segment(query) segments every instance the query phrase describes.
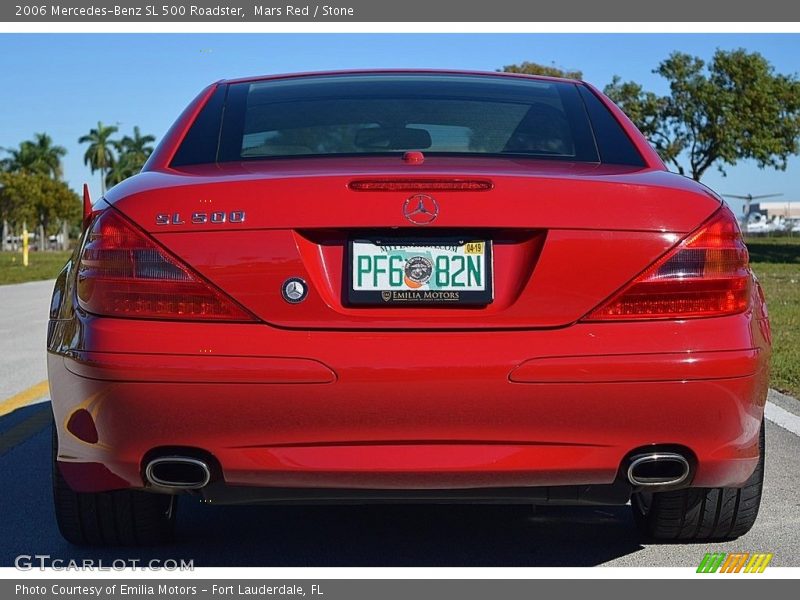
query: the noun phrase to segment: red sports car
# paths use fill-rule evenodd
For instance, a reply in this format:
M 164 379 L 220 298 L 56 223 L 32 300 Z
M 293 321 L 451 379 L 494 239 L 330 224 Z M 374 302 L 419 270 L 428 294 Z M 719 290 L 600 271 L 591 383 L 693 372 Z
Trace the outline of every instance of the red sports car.
M 714 191 L 670 172 L 624 114 L 592 86 L 578 81 L 494 73 L 401 71 L 302 74 L 222 81 L 209 86 L 185 109 L 142 170 L 87 207 L 81 244 L 56 281 L 47 339 L 54 420 L 55 513 L 64 538 L 77 544 L 156 543 L 173 534 L 176 497 L 185 493 L 217 503 L 439 502 L 630 504 L 643 533 L 657 539 L 719 539 L 740 536 L 756 521 L 764 470 L 764 412 L 771 335 L 762 290 L 752 273 L 736 219 Z

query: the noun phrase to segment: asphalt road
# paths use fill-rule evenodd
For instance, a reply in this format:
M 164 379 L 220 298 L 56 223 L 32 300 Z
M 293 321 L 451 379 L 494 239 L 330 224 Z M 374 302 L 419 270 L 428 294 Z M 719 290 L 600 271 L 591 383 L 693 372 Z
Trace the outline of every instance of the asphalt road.
M 579 508 L 555 507 L 536 509 L 518 506 L 444 506 L 430 505 L 305 507 L 207 506 L 185 496 L 180 500 L 176 543 L 159 548 L 97 550 L 72 547 L 60 538 L 53 518 L 50 485 L 48 404 L 37 404 L 0 418 L 0 440 L 32 421 L 35 432 L 0 455 L 0 504 L 0 566 L 12 566 L 17 554 L 48 554 L 55 558 L 95 558 L 110 562 L 117 558 L 194 559 L 197 566 L 696 566 L 706 552 L 729 551 L 774 552 L 773 566 L 800 566 L 800 474 L 796 465 L 800 450 L 800 437 L 770 422 L 767 431 L 767 482 L 760 516 L 752 532 L 736 541 L 722 544 L 649 544 L 636 534 L 628 507 Z
M 11 285 L 0 285 L 0 402 L 46 379 L 46 355 L 44 351 L 50 298 L 53 290 L 54 281 L 50 280 Z
M 47 402 L 24 406 L 0 418 L 0 566 L 12 566 L 18 554 L 45 554 L 64 559 L 168 558 L 193 560 L 197 566 L 696 566 L 706 552 L 746 551 L 774 553 L 773 566 L 800 566 L 800 417 L 800 402 L 771 392 L 769 408 L 771 417 L 767 429 L 767 475 L 761 514 L 752 532 L 736 541 L 723 544 L 649 544 L 637 535 L 628 507 L 585 508 L 498 506 L 440 506 L 240 507 L 206 506 L 186 496 L 180 500 L 176 543 L 166 547 L 106 550 L 81 549 L 61 540 L 54 522 L 50 492 L 50 408 Z M 3 379 L 3 394 L 13 394 L 45 377 L 43 362 L 43 323 L 48 304 L 38 296 L 49 293 L 52 282 L 0 288 L 0 350 L 0 378 L 13 377 L 14 385 Z

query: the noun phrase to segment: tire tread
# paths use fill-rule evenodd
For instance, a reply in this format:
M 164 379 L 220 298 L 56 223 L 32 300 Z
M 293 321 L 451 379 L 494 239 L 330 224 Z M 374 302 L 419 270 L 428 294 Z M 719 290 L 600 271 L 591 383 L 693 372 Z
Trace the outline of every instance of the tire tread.
M 56 458 L 57 446 L 57 433 L 53 427 L 53 446 L 52 475 L 54 508 L 57 524 L 62 536 L 70 543 L 81 546 L 134 546 L 159 544 L 170 540 L 174 532 L 176 502 L 174 497 L 135 490 L 121 490 L 91 493 L 76 492 L 70 488 L 60 472 Z
M 757 519 L 763 490 L 765 443 L 765 432 L 763 422 L 759 437 L 759 459 L 756 469 L 742 488 L 693 488 L 653 493 L 649 509 L 645 511 L 635 493 L 631 503 L 637 525 L 646 536 L 660 540 L 721 540 L 734 539 L 748 533 Z

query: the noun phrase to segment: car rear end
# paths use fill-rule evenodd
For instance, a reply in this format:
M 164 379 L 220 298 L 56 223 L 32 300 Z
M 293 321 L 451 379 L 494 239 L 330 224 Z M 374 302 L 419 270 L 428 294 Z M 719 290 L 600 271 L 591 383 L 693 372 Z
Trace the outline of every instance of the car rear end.
M 392 72 L 306 75 L 218 83 L 201 94 L 174 126 L 141 174 L 116 187 L 94 205 L 80 248 L 56 284 L 48 343 L 60 482 L 77 495 L 195 493 L 215 502 L 384 501 L 626 503 L 634 493 L 640 517 L 657 537 L 653 507 L 692 489 L 746 490 L 763 457 L 759 449 L 769 350 L 768 316 L 734 217 L 714 193 L 667 171 L 626 118 L 594 89 L 577 82 L 485 74 Z M 733 520 L 725 532 L 715 524 L 705 537 L 737 533 Z

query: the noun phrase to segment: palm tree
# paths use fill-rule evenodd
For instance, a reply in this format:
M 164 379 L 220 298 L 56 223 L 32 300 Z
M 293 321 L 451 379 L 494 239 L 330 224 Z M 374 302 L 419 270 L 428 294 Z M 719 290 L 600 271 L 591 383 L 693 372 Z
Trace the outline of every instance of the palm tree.
M 99 169 L 101 177 L 101 190 L 104 195 L 106 188 L 106 172 L 114 165 L 115 159 L 113 148 L 113 143 L 109 138 L 119 130 L 116 126 L 107 126 L 98 121 L 97 127 L 90 130 L 89 134 L 82 136 L 78 141 L 82 144 L 88 142 L 89 146 L 84 156 L 84 163 L 90 167 L 92 174 Z
M 27 140 L 22 142 L 18 149 L 6 149 L 10 156 L 2 161 L 3 169 L 12 172 L 23 172 L 31 174 L 41 174 L 59 181 L 64 173 L 61 161 L 62 157 L 66 155 L 66 149 L 61 146 L 54 145 L 51 137 L 45 133 L 35 133 L 33 141 Z
M 138 164 L 140 169 L 147 160 L 153 151 L 152 143 L 155 142 L 155 136 L 151 135 L 142 135 L 139 127 L 134 125 L 133 132 L 133 137 L 128 136 L 124 136 L 119 144 L 124 150 L 125 154 L 129 155 L 133 164 Z
M 30 141 L 25 141 L 20 144 L 19 149 L 7 148 L 3 150 L 10 155 L 2 161 L 3 170 L 9 172 L 40 173 L 40 165 L 33 145 Z
M 52 177 L 59 181 L 63 175 L 63 167 L 60 160 L 65 156 L 67 152 L 63 146 L 53 145 L 53 139 L 46 133 L 35 133 L 34 138 L 33 145 L 42 165 L 46 167 Z
M 156 140 L 153 135 L 141 135 L 140 127 L 134 126 L 133 137 L 125 135 L 121 140 L 111 142 L 117 152 L 117 159 L 108 171 L 105 180 L 106 185 L 110 187 L 139 172 L 153 151 L 152 143 Z
M 119 143 L 115 144 L 120 153 L 117 158 L 107 171 L 105 177 L 105 186 L 109 188 L 134 175 L 138 170 L 132 162 L 131 157 L 123 151 L 119 151 Z

